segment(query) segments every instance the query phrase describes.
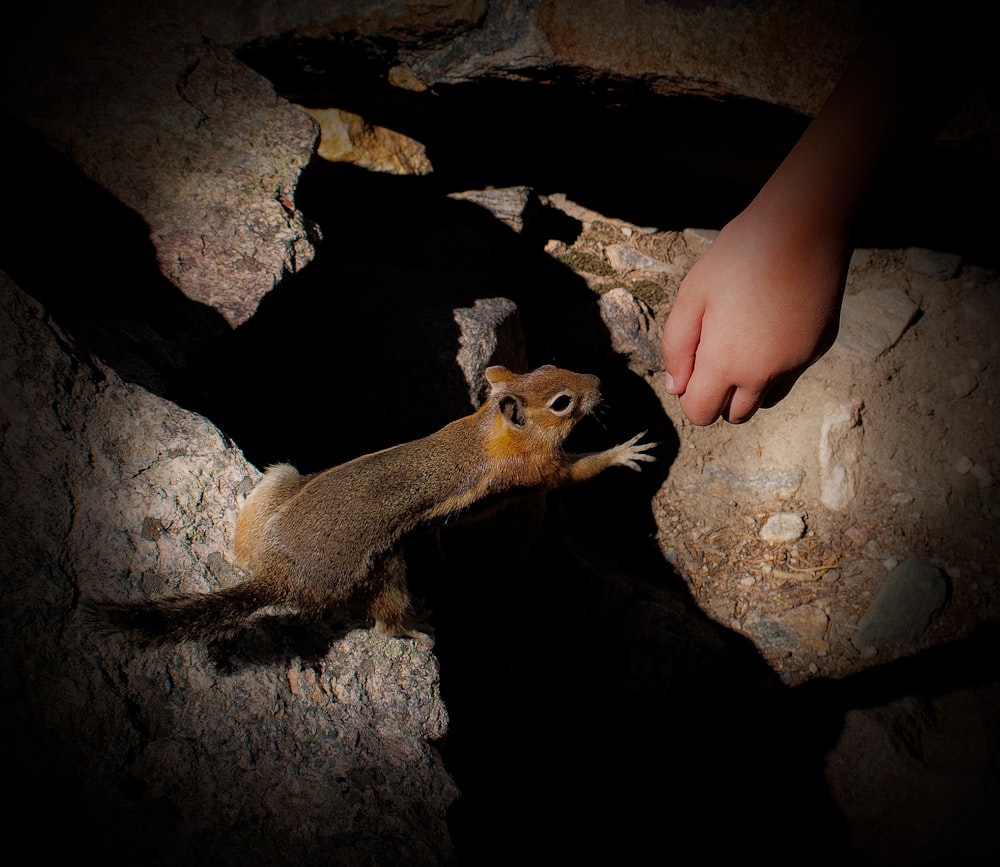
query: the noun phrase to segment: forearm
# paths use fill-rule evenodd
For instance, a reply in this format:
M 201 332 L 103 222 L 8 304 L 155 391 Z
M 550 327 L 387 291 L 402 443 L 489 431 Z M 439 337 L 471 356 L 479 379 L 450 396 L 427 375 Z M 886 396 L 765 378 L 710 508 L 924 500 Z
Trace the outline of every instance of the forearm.
M 854 243 L 865 204 L 886 165 L 907 144 L 920 137 L 921 130 L 914 120 L 914 106 L 929 73 L 925 58 L 926 47 L 919 28 L 902 26 L 902 22 L 883 21 L 861 46 L 855 58 L 816 117 L 752 203 L 751 208 L 759 218 L 777 221 L 805 232 L 827 232 L 847 246 Z

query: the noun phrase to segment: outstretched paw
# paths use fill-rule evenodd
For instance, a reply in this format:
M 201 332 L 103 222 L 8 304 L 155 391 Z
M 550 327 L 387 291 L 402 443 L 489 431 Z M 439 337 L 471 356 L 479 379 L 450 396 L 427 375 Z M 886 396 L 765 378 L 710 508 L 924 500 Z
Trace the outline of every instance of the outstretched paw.
M 645 453 L 649 450 L 659 445 L 659 443 L 653 442 L 638 444 L 636 443 L 648 432 L 642 431 L 626 442 L 615 447 L 614 463 L 638 471 L 642 470 L 637 461 L 651 462 L 656 460 L 655 456 Z

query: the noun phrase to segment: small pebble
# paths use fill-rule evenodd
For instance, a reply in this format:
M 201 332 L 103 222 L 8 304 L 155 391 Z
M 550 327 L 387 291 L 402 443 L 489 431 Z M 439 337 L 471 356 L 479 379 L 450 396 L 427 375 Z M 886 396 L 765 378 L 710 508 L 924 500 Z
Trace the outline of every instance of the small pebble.
M 850 526 L 843 534 L 853 543 L 857 545 L 862 545 L 867 539 L 866 533 L 856 526 Z
M 760 529 L 759 536 L 763 541 L 772 543 L 793 541 L 800 538 L 805 530 L 805 523 L 800 515 L 789 512 L 772 514 Z
M 974 462 L 970 457 L 963 455 L 956 460 L 954 465 L 957 472 L 963 475 L 968 473 L 974 467 Z
M 957 397 L 965 397 L 975 390 L 978 385 L 978 379 L 970 372 L 965 372 L 954 377 L 949 380 L 949 385 L 953 394 Z

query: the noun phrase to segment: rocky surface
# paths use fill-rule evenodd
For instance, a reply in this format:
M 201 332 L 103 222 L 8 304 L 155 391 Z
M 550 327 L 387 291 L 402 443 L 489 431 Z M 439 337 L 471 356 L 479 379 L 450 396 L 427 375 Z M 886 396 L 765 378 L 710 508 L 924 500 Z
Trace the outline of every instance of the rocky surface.
M 444 816 L 458 792 L 431 745 L 447 732 L 447 712 L 439 697 L 439 668 L 429 641 L 380 638 L 366 630 L 320 626 L 291 631 L 260 629 L 254 638 L 208 649 L 191 645 L 139 652 L 80 618 L 79 601 L 101 597 L 137 599 L 181 591 L 206 592 L 241 579 L 226 560 L 237 508 L 259 474 L 209 422 L 130 384 L 86 354 L 4 275 L 0 280 L 3 388 L 0 436 L 0 558 L 4 591 L 0 637 L 3 658 L 4 736 L 12 751 L 6 772 L 19 797 L 7 807 L 6 827 L 40 831 L 38 816 L 60 816 L 35 842 L 37 854 L 55 858 L 85 848 L 111 863 L 236 863 L 250 854 L 269 863 L 443 863 L 452 851 Z
M 875 652 L 865 635 L 891 636 L 899 627 L 872 625 L 878 609 L 899 612 L 900 603 L 884 605 L 884 593 L 903 593 L 920 628 L 895 634 L 908 640 L 890 656 L 922 645 L 929 620 L 944 606 L 946 582 L 950 612 L 938 638 L 995 618 L 992 526 L 1000 514 L 996 485 L 997 455 L 990 429 L 1000 394 L 1000 346 L 994 334 L 1000 279 L 995 269 L 963 264 L 959 256 L 922 249 L 860 250 L 854 255 L 839 337 L 833 349 L 802 378 L 789 398 L 737 429 L 723 424 L 700 429 L 689 424 L 658 382 L 660 361 L 648 344 L 657 339 L 658 328 L 645 326 L 648 345 L 633 346 L 635 329 L 604 314 L 614 340 L 662 398 L 664 409 L 686 439 L 655 502 L 662 545 L 706 607 L 723 622 L 742 629 L 743 612 L 753 612 L 757 621 L 770 604 L 778 621 L 808 605 L 815 614 L 802 627 L 823 640 L 797 642 L 794 627 L 783 642 L 771 643 L 771 662 L 792 681 L 821 672 L 840 676 L 860 667 L 853 643 Z M 551 253 L 578 269 L 603 300 L 632 286 L 662 322 L 681 275 L 713 236 L 704 232 L 658 233 L 616 226 L 595 216 L 573 245 L 550 244 Z M 620 249 L 627 233 L 640 255 L 624 258 Z M 928 601 L 919 606 L 917 587 L 928 585 Z M 922 572 L 911 557 L 930 560 Z M 691 511 L 692 496 L 700 501 L 697 518 Z M 928 376 L 927 358 L 933 358 L 934 376 Z M 865 618 L 845 615 L 845 605 Z
M 216 309 L 232 327 L 251 317 L 261 297 L 283 278 L 309 263 L 314 253 L 315 230 L 293 204 L 298 176 L 312 155 L 319 130 L 312 119 L 275 94 L 272 84 L 233 58 L 231 52 L 205 41 L 195 20 L 179 17 L 169 5 L 97 3 L 85 7 L 66 3 L 51 16 L 34 16 L 12 8 L 3 13 L 5 32 L 15 35 L 4 51 L 0 105 L 9 118 L 40 134 L 50 147 L 69 156 L 81 170 L 146 220 L 162 273 L 190 299 Z

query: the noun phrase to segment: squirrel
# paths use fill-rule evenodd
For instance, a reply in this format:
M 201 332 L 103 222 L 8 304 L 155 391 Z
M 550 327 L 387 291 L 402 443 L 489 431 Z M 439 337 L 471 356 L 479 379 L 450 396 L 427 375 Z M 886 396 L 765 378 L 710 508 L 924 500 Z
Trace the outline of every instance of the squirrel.
M 433 527 L 482 501 L 518 490 L 546 491 L 568 483 L 585 481 L 616 465 L 640 470 L 638 462 L 656 460 L 646 452 L 658 443 L 638 443 L 645 432 L 607 450 L 585 454 L 564 453 L 563 444 L 576 423 L 599 405 L 599 378 L 547 365 L 522 375 L 497 364 L 484 370 L 491 392 L 476 412 L 452 422 L 428 436 L 356 458 L 312 475 L 302 475 L 287 462 L 268 467 L 237 516 L 233 549 L 234 563 L 250 576 L 245 582 L 219 590 L 139 602 L 100 601 L 87 607 L 104 627 L 146 645 L 191 640 L 209 642 L 234 637 L 261 609 L 275 606 L 290 609 L 305 618 L 317 618 L 333 606 L 359 606 L 366 610 L 377 631 L 394 636 L 412 636 L 402 625 L 411 608 L 402 547 L 415 533 Z

